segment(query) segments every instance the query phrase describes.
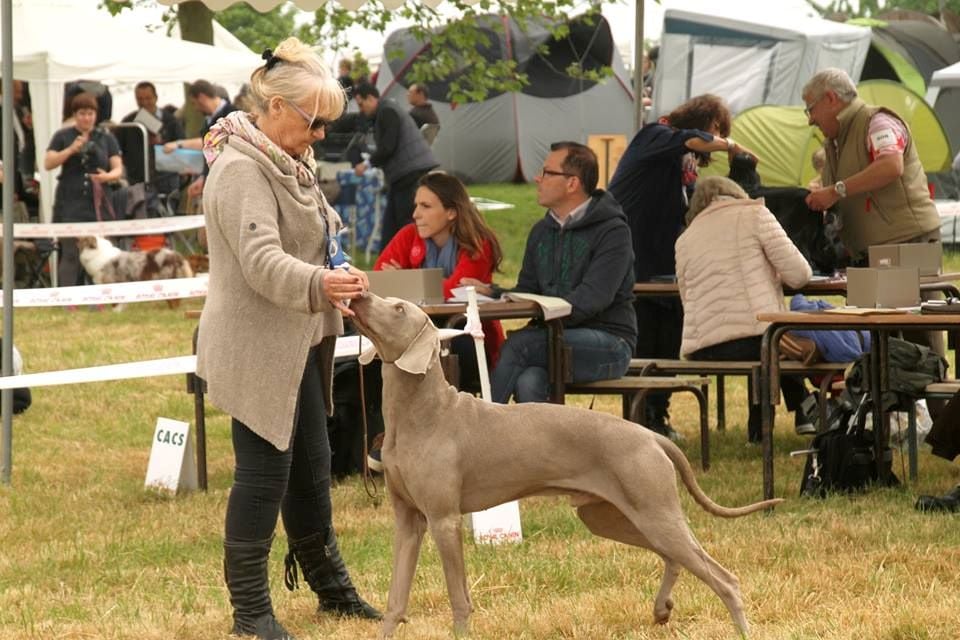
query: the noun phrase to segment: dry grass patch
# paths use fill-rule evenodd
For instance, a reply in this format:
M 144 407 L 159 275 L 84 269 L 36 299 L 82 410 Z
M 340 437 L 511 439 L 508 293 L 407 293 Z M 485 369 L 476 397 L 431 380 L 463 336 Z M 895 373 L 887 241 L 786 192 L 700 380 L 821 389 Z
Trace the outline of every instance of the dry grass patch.
M 233 472 L 228 418 L 208 407 L 209 492 L 166 498 L 142 489 L 154 422 L 159 415 L 192 422 L 193 406 L 181 377 L 34 389 L 34 407 L 14 421 L 13 486 L 0 488 L 0 639 L 225 639 L 230 615 L 221 569 L 222 521 Z M 960 608 L 960 519 L 917 514 L 911 506 L 916 492 L 939 492 L 958 481 L 958 467 L 922 453 L 919 485 L 817 501 L 798 499 L 803 460 L 786 455 L 808 442 L 794 435 L 790 416 L 781 415 L 775 432 L 776 494 L 788 499 L 775 513 L 724 521 L 707 515 L 680 489 L 691 527 L 707 551 L 740 578 L 754 639 L 838 639 L 923 640 L 956 638 L 956 613 Z M 475 607 L 473 637 L 481 639 L 709 639 L 734 637 L 733 626 L 719 599 L 697 579 L 683 573 L 675 590 L 676 610 L 669 626 L 652 626 L 652 606 L 663 568 L 657 555 L 590 536 L 564 499 L 535 498 L 521 502 L 525 542 L 498 548 L 465 545 Z M 130 305 L 123 313 L 29 309 L 16 313 L 16 341 L 31 372 L 187 354 L 195 322 L 161 304 Z M 390 504 L 370 500 L 356 477 L 334 487 L 335 515 L 344 553 L 361 593 L 379 607 L 385 605 L 391 567 L 393 525 Z M 761 494 L 760 450 L 745 443 L 746 395 L 742 379 L 728 381 L 728 432 L 712 432 L 713 468 L 696 474 L 704 489 L 720 503 L 735 505 L 758 500 Z M 292 594 L 282 588 L 283 535 L 280 531 L 270 562 L 275 602 L 280 619 L 301 639 L 376 638 L 376 624 L 315 617 L 315 599 L 303 589 Z M 450 638 L 450 610 L 436 550 L 426 542 L 411 595 L 410 620 L 397 637 L 410 640 Z M 697 412 L 693 399 L 679 396 L 671 407 L 674 424 L 686 437 L 683 447 L 695 466 L 699 456 Z M 593 409 L 617 413 L 618 399 L 598 398 Z M 590 397 L 575 397 L 570 402 L 589 407 Z

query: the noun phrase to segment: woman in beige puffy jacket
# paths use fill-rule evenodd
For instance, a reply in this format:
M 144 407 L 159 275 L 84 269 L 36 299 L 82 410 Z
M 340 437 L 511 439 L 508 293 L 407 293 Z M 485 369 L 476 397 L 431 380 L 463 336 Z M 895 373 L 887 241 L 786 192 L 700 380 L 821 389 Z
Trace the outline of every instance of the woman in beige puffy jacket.
M 757 320 L 757 313 L 781 312 L 786 310 L 781 282 L 797 289 L 807 283 L 812 275 L 811 267 L 761 200 L 751 200 L 737 184 L 727 178 L 711 176 L 699 179 L 687 213 L 687 228 L 676 242 L 676 270 L 684 313 L 681 355 L 692 360 L 759 360 L 762 335 L 768 324 Z M 798 433 L 808 434 L 815 432 L 809 416 L 813 414 L 812 407 L 807 411 L 798 411 L 807 393 L 801 379 L 786 377 L 781 384 L 787 408 L 796 412 L 795 425 Z M 761 435 L 760 406 L 750 405 L 747 436 L 751 442 L 759 442 Z

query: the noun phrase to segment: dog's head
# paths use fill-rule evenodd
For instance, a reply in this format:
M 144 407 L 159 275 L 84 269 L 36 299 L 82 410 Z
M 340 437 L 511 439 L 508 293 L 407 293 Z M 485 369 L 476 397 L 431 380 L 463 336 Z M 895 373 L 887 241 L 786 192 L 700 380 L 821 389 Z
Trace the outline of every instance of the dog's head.
M 351 301 L 351 309 L 357 314 L 353 320 L 359 332 L 371 340 L 376 352 L 365 352 L 360 358 L 362 363 L 367 364 L 378 354 L 385 363 L 392 363 L 402 370 L 414 374 L 425 374 L 437 359 L 440 351 L 440 334 L 428 316 L 417 305 L 401 299 L 380 297 L 368 292 L 362 298 Z
M 85 236 L 77 238 L 76 242 L 78 250 L 82 252 L 85 250 L 94 250 L 98 248 L 98 238 L 93 236 Z

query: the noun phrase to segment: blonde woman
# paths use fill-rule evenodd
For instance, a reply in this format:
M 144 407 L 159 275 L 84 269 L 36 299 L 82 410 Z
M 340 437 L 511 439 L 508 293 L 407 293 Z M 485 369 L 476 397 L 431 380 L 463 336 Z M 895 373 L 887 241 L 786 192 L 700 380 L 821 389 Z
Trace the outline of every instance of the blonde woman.
M 726 177 L 712 176 L 699 179 L 686 216 L 687 228 L 675 244 L 677 276 L 684 314 L 681 355 L 692 360 L 759 360 L 761 339 L 767 325 L 757 320 L 758 313 L 786 311 L 781 282 L 795 288 L 803 286 L 812 277 L 812 269 L 773 215 L 760 200 L 751 200 L 739 185 Z M 806 394 L 802 381 L 785 376 L 781 384 L 788 410 L 799 409 Z M 751 442 L 760 442 L 760 407 L 750 404 L 747 436 Z M 807 412 L 797 411 L 795 426 L 798 433 L 809 434 L 815 431 Z
M 346 304 L 369 288 L 365 273 L 331 266 L 331 242 L 342 223 L 317 188 L 311 143 L 323 138 L 325 124 L 341 115 L 345 101 L 343 89 L 314 52 L 293 37 L 264 54 L 265 64 L 253 72 L 249 89 L 254 113 L 238 111 L 218 120 L 204 140 L 204 152 L 211 169 L 202 195 L 210 255 L 210 285 L 199 327 L 197 372 L 208 383 L 210 401 L 230 415 L 236 464 L 234 482 L 226 508 L 224 573 L 234 612 L 233 633 L 271 640 L 292 638 L 274 617 L 268 582 L 268 558 L 279 513 L 290 545 L 285 580 L 289 588 L 296 588 L 299 564 L 304 580 L 318 595 L 319 611 L 366 618 L 380 618 L 380 613 L 358 596 L 340 556 L 333 527 L 330 493 L 330 450 L 325 421 L 331 402 L 333 347 L 343 329 L 341 314 L 352 315 Z

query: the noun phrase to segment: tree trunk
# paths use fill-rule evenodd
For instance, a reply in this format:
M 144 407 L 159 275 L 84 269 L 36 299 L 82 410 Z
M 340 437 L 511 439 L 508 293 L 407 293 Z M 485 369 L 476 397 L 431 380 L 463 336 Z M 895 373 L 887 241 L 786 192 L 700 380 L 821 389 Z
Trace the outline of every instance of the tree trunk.
M 203 2 L 197 1 L 181 2 L 177 7 L 177 14 L 182 40 L 213 45 L 213 13 Z M 185 85 L 183 114 L 186 137 L 195 137 L 199 135 L 204 116 L 197 110 L 189 99 L 187 92 L 189 85 Z

